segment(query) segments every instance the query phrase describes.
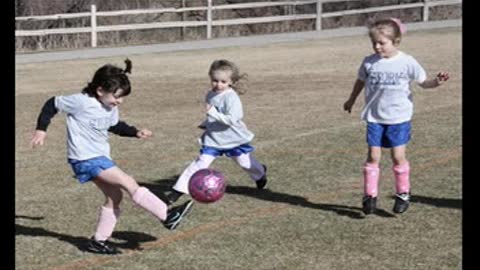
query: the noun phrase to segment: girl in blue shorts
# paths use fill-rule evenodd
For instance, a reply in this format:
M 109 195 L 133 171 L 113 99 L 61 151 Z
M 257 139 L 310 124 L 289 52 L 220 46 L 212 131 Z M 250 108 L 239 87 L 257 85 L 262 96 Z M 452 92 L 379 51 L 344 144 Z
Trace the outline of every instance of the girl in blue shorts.
M 205 130 L 200 139 L 201 147 L 199 156 L 185 169 L 176 182 L 172 190 L 167 196 L 170 204 L 175 202 L 182 194 L 189 194 L 188 185 L 191 176 L 200 169 L 208 168 L 213 161 L 218 157 L 224 155 L 232 159 L 249 174 L 250 178 L 255 182 L 258 189 L 263 189 L 267 183 L 266 170 L 266 166 L 259 163 L 253 156 L 254 147 L 250 145 L 254 135 L 246 126 L 242 120 L 243 116 L 243 109 L 241 101 L 237 93 L 242 94 L 246 91 L 240 88 L 239 82 L 245 75 L 241 75 L 236 65 L 228 60 L 216 60 L 211 64 L 209 73 L 212 89 L 208 91 L 206 97 L 205 112 L 207 118 L 199 127 Z
M 102 191 L 106 198 L 105 203 L 100 207 L 95 234 L 89 242 L 88 249 L 93 252 L 104 254 L 115 254 L 121 252 L 107 240 L 111 236 L 120 214 L 120 203 L 122 199 L 122 190 L 127 192 L 135 204 L 148 211 L 161 221 L 165 227 L 171 230 L 175 229 L 184 216 L 191 209 L 192 202 L 188 200 L 185 204 L 169 210 L 167 205 L 146 188 L 138 185 L 137 181 L 118 168 L 110 156 L 110 146 L 108 142 L 109 132 L 122 136 L 144 139 L 151 136 L 152 132 L 147 129 L 138 129 L 120 120 L 118 107 L 131 92 L 131 86 L 127 73 L 131 73 L 131 61 L 127 59 L 125 70 L 109 64 L 103 66 L 97 70 L 91 82 L 80 93 L 69 95 L 51 97 L 44 105 L 38 118 L 36 129 L 31 140 L 32 147 L 44 144 L 47 128 L 51 120 L 57 112 L 65 112 L 67 119 L 67 153 L 68 161 L 80 183 L 92 182 Z
M 411 120 L 413 113 L 412 97 L 409 85 L 411 81 L 416 81 L 421 88 L 435 88 L 448 80 L 449 76 L 447 72 L 439 72 L 434 79 L 428 80 L 425 72 L 421 65 L 411 56 L 398 49 L 402 36 L 405 31 L 404 25 L 396 18 L 377 20 L 368 30 L 374 53 L 364 58 L 358 72 L 358 76 L 349 99 L 344 103 L 344 109 L 350 113 L 354 103 L 361 90 L 365 87 L 365 105 L 361 114 L 362 119 L 367 122 L 367 132 L 368 156 L 363 168 L 364 180 L 364 195 L 362 203 L 364 214 L 370 214 L 375 211 L 378 192 L 379 168 L 382 147 L 391 149 L 396 192 L 395 203 L 393 209 L 394 213 L 403 213 L 409 207 L 410 191 L 410 166 L 406 156 L 406 146 L 410 139 L 411 133 Z

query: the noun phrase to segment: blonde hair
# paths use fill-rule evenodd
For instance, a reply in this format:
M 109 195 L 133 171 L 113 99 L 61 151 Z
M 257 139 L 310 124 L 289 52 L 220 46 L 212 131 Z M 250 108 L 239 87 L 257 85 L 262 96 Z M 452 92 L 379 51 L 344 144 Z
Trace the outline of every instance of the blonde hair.
M 388 18 L 390 19 L 381 19 L 374 22 L 369 26 L 368 25 L 369 31 L 369 35 L 372 39 L 375 36 L 380 35 L 384 36 L 391 40 L 394 45 L 396 45 L 400 44 L 400 43 L 402 36 L 401 26 L 398 24 L 401 24 L 400 20 L 392 18 Z
M 215 60 L 210 66 L 209 72 L 208 73 L 211 78 L 215 72 L 218 71 L 230 71 L 231 73 L 231 78 L 232 83 L 231 87 L 239 94 L 245 94 L 247 90 L 246 89 L 245 87 L 246 85 L 245 81 L 247 80 L 247 74 L 243 73 L 244 74 L 241 74 L 237 65 L 230 61 L 223 59 L 219 59 L 221 60 Z

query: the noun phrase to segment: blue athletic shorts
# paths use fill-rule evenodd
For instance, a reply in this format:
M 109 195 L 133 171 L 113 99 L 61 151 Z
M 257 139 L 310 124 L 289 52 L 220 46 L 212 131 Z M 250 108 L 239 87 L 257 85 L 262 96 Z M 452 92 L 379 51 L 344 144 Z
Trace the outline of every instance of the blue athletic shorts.
M 249 153 L 254 151 L 254 147 L 250 145 L 247 143 L 234 148 L 228 149 L 219 149 L 211 147 L 206 146 L 202 146 L 201 150 L 200 148 L 200 153 L 203 154 L 207 154 L 216 157 L 220 156 L 225 154 L 228 157 L 234 157 L 239 156 L 243 154 Z
M 408 121 L 403 123 L 390 125 L 386 124 L 382 124 L 367 122 L 367 142 L 369 146 L 377 146 L 386 148 L 390 148 L 406 144 L 410 141 L 411 137 L 411 123 L 412 122 Z
M 101 171 L 111 168 L 117 165 L 110 159 L 104 156 L 98 157 L 86 160 L 80 160 L 68 159 L 69 164 L 71 165 L 76 177 L 82 184 L 91 180 L 99 175 Z

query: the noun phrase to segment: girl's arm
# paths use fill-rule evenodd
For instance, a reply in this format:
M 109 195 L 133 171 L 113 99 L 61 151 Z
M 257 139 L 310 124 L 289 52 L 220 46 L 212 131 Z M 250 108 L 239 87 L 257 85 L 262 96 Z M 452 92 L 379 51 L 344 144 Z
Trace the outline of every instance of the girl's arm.
M 426 80 L 418 85 L 421 87 L 424 88 L 434 88 L 439 86 L 449 79 L 449 74 L 446 72 L 439 72 L 435 78 L 430 80 Z
M 364 87 L 365 83 L 365 82 L 359 79 L 357 79 L 353 87 L 352 93 L 351 94 L 349 98 L 344 104 L 344 110 L 349 112 L 350 114 L 354 103 L 355 103 L 356 99 L 361 92 Z
M 51 97 L 51 98 L 47 100 L 43 106 L 39 115 L 37 121 L 36 129 L 33 135 L 30 143 L 33 148 L 38 145 L 43 146 L 46 136 L 46 131 L 52 119 L 58 111 L 55 105 L 55 97 Z
M 233 95 L 227 102 L 227 109 L 224 114 L 218 111 L 215 107 L 208 104 L 206 106 L 206 113 L 210 116 L 217 121 L 227 125 L 231 126 L 237 123 L 243 116 L 243 111 L 241 102 L 239 98 Z
M 126 137 L 130 137 L 145 138 L 149 137 L 153 134 L 152 133 L 151 131 L 147 129 L 143 129 L 139 130 L 135 127 L 127 124 L 123 121 L 119 121 L 116 125 L 112 126 L 108 129 L 108 131 L 120 136 Z
M 52 97 L 46 101 L 37 119 L 37 123 L 36 130 L 39 130 L 46 131 L 52 119 L 58 111 L 56 107 L 55 106 L 55 97 Z

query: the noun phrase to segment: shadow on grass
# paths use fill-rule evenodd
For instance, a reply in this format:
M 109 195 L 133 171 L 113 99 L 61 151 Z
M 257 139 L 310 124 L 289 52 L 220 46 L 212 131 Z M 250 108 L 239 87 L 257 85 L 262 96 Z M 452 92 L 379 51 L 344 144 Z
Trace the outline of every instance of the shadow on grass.
M 162 200 L 166 202 L 165 193 L 165 192 L 170 191 L 172 187 L 175 183 L 180 175 L 176 175 L 169 177 L 170 178 L 154 180 L 154 183 L 139 182 L 138 184 L 147 188 L 158 197 Z
M 15 236 L 20 235 L 37 237 L 39 236 L 57 238 L 57 239 L 68 243 L 76 247 L 81 251 L 88 252 L 87 247 L 90 238 L 82 237 L 78 237 L 51 231 L 45 229 L 40 227 L 30 227 L 23 225 L 19 224 L 15 224 Z M 144 233 L 138 232 L 133 232 L 119 231 L 112 234 L 112 242 L 118 247 L 122 249 L 130 249 L 141 250 L 140 245 L 143 242 L 155 241 L 157 238 Z M 43 217 L 32 217 L 15 215 L 16 219 L 19 218 L 25 219 L 38 220 L 43 219 Z
M 276 192 L 274 192 L 268 189 L 260 190 L 251 187 L 237 186 L 231 186 L 227 186 L 227 193 L 240 195 L 252 197 L 263 200 L 275 202 L 285 203 L 293 205 L 334 212 L 339 215 L 346 216 L 355 219 L 361 219 L 365 218 L 361 208 L 357 207 L 348 206 L 335 204 L 327 204 L 313 203 L 307 200 L 306 198 L 299 196 Z M 381 209 L 377 209 L 375 214 L 379 216 L 386 217 L 393 217 L 395 216 Z
M 274 192 L 268 189 L 259 190 L 253 187 L 237 186 L 228 185 L 226 189 L 226 193 L 252 197 L 258 199 L 275 202 L 291 204 L 292 205 L 335 212 L 339 215 L 346 216 L 355 219 L 361 219 L 365 218 L 361 208 L 349 206 L 333 204 L 317 204 L 309 201 L 303 197 L 299 196 L 276 192 Z M 140 182 L 139 184 L 149 189 L 153 193 L 161 199 L 165 201 L 165 197 L 164 193 L 171 190 L 171 188 L 175 183 L 179 176 L 180 175 L 175 175 L 168 178 L 155 180 L 153 183 L 148 183 Z M 394 217 L 396 216 L 382 209 L 378 209 L 374 214 L 383 217 Z
M 437 198 L 435 198 L 418 195 L 411 195 L 410 201 L 414 203 L 419 203 L 431 205 L 437 207 L 447 208 L 462 209 L 462 200 L 460 199 Z M 393 199 L 396 196 L 392 196 Z

